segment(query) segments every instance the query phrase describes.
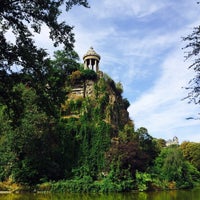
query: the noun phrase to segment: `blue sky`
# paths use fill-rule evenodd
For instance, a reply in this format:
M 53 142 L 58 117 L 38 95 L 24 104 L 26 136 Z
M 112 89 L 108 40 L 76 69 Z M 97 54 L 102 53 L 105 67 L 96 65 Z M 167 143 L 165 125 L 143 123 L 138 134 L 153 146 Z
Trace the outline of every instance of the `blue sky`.
M 187 101 L 180 101 L 187 95 L 187 91 L 181 87 L 187 86 L 188 81 L 194 76 L 193 72 L 187 69 L 192 61 L 184 61 L 184 50 L 181 49 L 186 45 L 181 38 L 192 32 L 193 27 L 200 24 L 200 6 L 196 4 L 196 0 L 181 0 L 177 1 L 171 0 L 122 0 L 118 1 L 114 0 L 89 0 L 91 8 L 89 9 L 77 6 L 73 8 L 69 13 L 62 15 L 62 19 L 74 26 L 75 40 L 76 38 L 75 49 L 81 58 L 92 45 L 101 56 L 100 69 L 109 75 L 117 82 L 121 82 L 124 88 L 123 96 L 128 99 L 131 104 L 128 110 L 131 118 L 134 122 L 136 128 L 142 127 L 146 127 L 151 135 L 156 138 L 171 139 L 176 135 L 180 142 L 187 140 L 191 141 L 200 142 L 200 120 L 186 120 L 187 117 L 196 116 L 199 111 L 199 105 L 187 104 Z M 47 41 L 46 34 L 48 30 L 44 28 L 42 34 L 37 37 L 37 41 L 51 51 L 52 47 Z

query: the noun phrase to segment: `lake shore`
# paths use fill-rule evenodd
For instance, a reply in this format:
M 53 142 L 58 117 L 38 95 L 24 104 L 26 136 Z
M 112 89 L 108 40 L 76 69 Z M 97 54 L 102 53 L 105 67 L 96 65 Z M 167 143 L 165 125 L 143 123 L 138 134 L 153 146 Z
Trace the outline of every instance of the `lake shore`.
M 146 192 L 150 192 L 169 191 L 178 190 L 182 190 L 184 189 L 172 188 L 161 188 L 155 187 L 145 191 L 134 190 L 126 191 L 118 191 L 104 192 L 95 190 L 93 191 L 70 191 L 68 188 L 64 187 L 63 186 L 62 190 L 58 188 L 57 189 L 53 188 L 53 185 L 58 183 L 56 182 L 52 183 L 48 182 L 47 183 L 39 184 L 35 186 L 27 186 L 14 183 L 6 182 L 0 182 L 0 194 L 12 194 L 31 193 L 35 193 L 39 194 L 43 193 L 47 194 L 48 193 L 66 193 L 64 192 L 71 193 L 86 193 L 90 194 L 106 193 L 111 193 L 115 192 L 120 193 L 129 192 L 133 193 Z M 200 183 L 199 185 L 197 185 L 193 188 L 191 188 L 189 189 L 200 188 Z
M 55 200 L 64 200 L 68 199 L 73 200 L 105 200 L 103 199 L 110 200 L 125 200 L 123 199 L 130 200 L 145 200 L 143 199 L 154 200 L 172 199 L 175 200 L 195 200 L 200 199 L 200 187 L 194 188 L 195 189 L 187 190 L 175 190 L 148 192 L 126 192 L 118 193 L 116 192 L 110 193 L 60 193 L 47 192 L 35 193 L 30 193 L 26 192 L 22 193 L 0 193 L 0 199 L 3 200 L 14 200 L 18 199 L 29 200 L 50 200 L 48 199 Z

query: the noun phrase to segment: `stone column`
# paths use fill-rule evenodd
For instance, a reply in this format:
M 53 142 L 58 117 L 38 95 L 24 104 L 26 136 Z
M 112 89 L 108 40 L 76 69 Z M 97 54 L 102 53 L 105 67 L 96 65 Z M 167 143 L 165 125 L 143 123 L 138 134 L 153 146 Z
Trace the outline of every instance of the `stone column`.
M 92 47 L 88 50 L 88 51 L 83 57 L 84 62 L 85 60 L 84 67 L 86 69 L 90 69 L 96 71 L 94 72 L 99 72 L 99 67 L 100 55 L 96 53 Z
M 90 58 L 89 60 L 89 69 L 93 68 L 92 67 L 92 63 Z
M 95 61 L 95 69 L 97 73 L 98 71 L 98 64 L 96 59 Z

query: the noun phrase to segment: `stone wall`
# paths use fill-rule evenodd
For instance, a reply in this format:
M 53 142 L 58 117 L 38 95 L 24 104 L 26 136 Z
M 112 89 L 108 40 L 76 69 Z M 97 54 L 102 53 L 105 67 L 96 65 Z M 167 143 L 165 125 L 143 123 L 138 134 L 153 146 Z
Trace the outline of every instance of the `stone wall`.
M 72 86 L 71 91 L 68 96 L 69 99 L 71 99 L 79 97 L 90 97 L 94 96 L 94 83 L 95 85 L 94 81 L 88 80 L 84 82 L 83 81 L 75 84 L 73 85 Z
M 125 107 L 122 96 L 116 93 L 108 83 L 107 86 L 107 90 L 100 94 L 99 98 L 105 94 L 103 93 L 108 93 L 108 100 L 107 105 L 104 112 L 105 112 L 105 121 L 111 124 L 116 131 L 116 132 L 122 127 L 130 121 L 129 114 L 126 108 Z M 97 84 L 98 80 L 96 81 L 88 80 L 84 82 L 83 81 L 75 84 L 72 87 L 71 91 L 68 96 L 68 100 L 73 99 L 75 99 L 89 97 L 95 101 L 98 102 L 98 97 L 95 96 L 95 84 Z

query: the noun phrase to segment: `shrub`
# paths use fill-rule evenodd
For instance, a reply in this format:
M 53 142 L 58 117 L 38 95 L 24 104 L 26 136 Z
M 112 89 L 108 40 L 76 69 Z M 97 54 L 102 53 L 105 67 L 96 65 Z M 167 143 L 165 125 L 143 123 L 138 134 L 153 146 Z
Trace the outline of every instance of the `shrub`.
M 146 191 L 148 188 L 149 181 L 150 183 L 152 180 L 150 174 L 146 173 L 142 173 L 138 171 L 136 171 L 136 181 L 137 187 L 139 191 Z
M 82 73 L 78 70 L 73 72 L 72 71 L 71 78 L 71 82 L 72 84 L 76 83 L 76 82 L 81 80 L 82 76 Z
M 96 80 L 97 79 L 97 75 L 95 71 L 88 69 L 84 70 L 82 72 L 82 79 L 85 80 Z

